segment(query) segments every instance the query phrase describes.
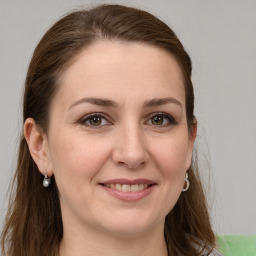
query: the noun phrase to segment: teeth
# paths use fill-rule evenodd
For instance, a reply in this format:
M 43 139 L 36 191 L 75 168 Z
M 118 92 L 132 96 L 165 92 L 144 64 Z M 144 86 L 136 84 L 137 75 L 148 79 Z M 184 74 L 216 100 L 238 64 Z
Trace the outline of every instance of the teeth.
M 139 190 L 143 190 L 144 188 L 144 184 L 139 184 Z
M 139 185 L 138 184 L 134 184 L 133 186 L 132 184 L 130 189 L 132 192 L 136 192 L 139 191 Z
M 125 192 L 130 192 L 131 190 L 131 186 L 129 185 L 122 185 L 122 191 Z
M 127 192 L 136 192 L 146 189 L 148 186 L 148 184 L 135 184 L 131 185 L 127 184 L 105 184 L 106 187 L 118 190 L 118 191 Z
M 116 184 L 115 187 L 116 190 L 121 191 L 122 191 L 122 185 L 120 184 Z

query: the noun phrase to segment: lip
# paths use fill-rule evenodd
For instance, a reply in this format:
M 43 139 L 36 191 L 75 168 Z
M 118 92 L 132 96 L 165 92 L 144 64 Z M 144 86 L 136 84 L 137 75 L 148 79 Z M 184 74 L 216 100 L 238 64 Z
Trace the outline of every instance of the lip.
M 151 180 L 145 179 L 132 179 L 134 180 L 121 178 L 119 179 L 113 179 L 101 182 L 99 183 L 102 184 L 126 184 L 130 185 L 137 184 L 145 184 L 150 185 L 155 184 L 157 183 Z
M 120 200 L 125 201 L 133 202 L 138 201 L 144 198 L 150 194 L 153 191 L 157 184 L 154 181 L 146 179 L 136 179 L 132 180 L 128 179 L 111 179 L 113 180 L 109 180 L 99 183 L 99 184 L 104 191 L 105 191 L 110 195 Z M 120 185 L 126 184 L 130 185 L 137 184 L 146 184 L 150 186 L 142 190 L 134 192 L 125 192 L 110 188 L 107 187 L 102 184 L 122 184 Z

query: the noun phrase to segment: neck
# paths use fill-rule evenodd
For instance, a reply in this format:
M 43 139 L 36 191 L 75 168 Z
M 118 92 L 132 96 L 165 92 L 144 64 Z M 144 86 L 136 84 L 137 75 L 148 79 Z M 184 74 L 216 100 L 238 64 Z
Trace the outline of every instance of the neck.
M 168 255 L 164 237 L 163 225 L 151 231 L 148 231 L 142 234 L 123 236 L 119 234 L 107 233 L 101 230 L 95 230 L 88 228 L 81 230 L 83 228 L 75 228 L 69 225 L 66 229 L 64 224 L 64 229 L 63 238 L 61 242 L 59 252 L 59 256 L 111 256 L 120 256 L 120 254 L 123 256 L 153 256 L 157 255 L 162 256 L 166 256 Z

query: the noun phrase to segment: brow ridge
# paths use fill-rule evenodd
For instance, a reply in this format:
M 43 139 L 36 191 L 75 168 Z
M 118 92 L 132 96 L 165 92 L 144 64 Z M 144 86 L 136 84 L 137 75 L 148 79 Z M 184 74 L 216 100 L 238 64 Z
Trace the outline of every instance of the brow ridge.
M 167 97 L 165 98 L 157 98 L 150 100 L 146 101 L 143 105 L 144 108 L 159 106 L 171 103 L 176 104 L 182 108 L 182 103 L 177 100 L 173 98 Z
M 118 107 L 118 104 L 115 102 L 111 100 L 102 98 L 93 98 L 89 97 L 91 98 L 83 98 L 77 101 L 70 106 L 69 109 L 72 108 L 77 105 L 84 103 L 89 103 L 95 105 L 103 106 L 108 107 Z
M 84 103 L 89 103 L 95 105 L 106 107 L 112 107 L 116 108 L 119 106 L 118 103 L 115 102 L 111 100 L 103 98 L 98 98 L 90 97 L 88 98 L 83 98 L 77 101 L 70 106 L 69 109 L 72 108 L 77 105 Z M 159 106 L 171 103 L 175 104 L 181 107 L 182 109 L 182 104 L 177 100 L 173 98 L 168 97 L 166 98 L 156 98 L 149 100 L 145 101 L 143 105 L 143 108 L 147 108 L 152 107 Z

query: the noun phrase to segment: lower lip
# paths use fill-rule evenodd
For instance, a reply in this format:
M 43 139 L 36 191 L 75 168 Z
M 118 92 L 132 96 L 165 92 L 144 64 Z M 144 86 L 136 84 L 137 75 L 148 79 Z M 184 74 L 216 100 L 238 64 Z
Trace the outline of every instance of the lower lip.
M 147 196 L 151 193 L 155 186 L 156 185 L 152 185 L 148 187 L 147 188 L 140 191 L 134 192 L 126 192 L 120 191 L 101 185 L 102 188 L 111 195 L 121 200 L 126 201 L 137 201 L 141 199 L 146 197 Z

